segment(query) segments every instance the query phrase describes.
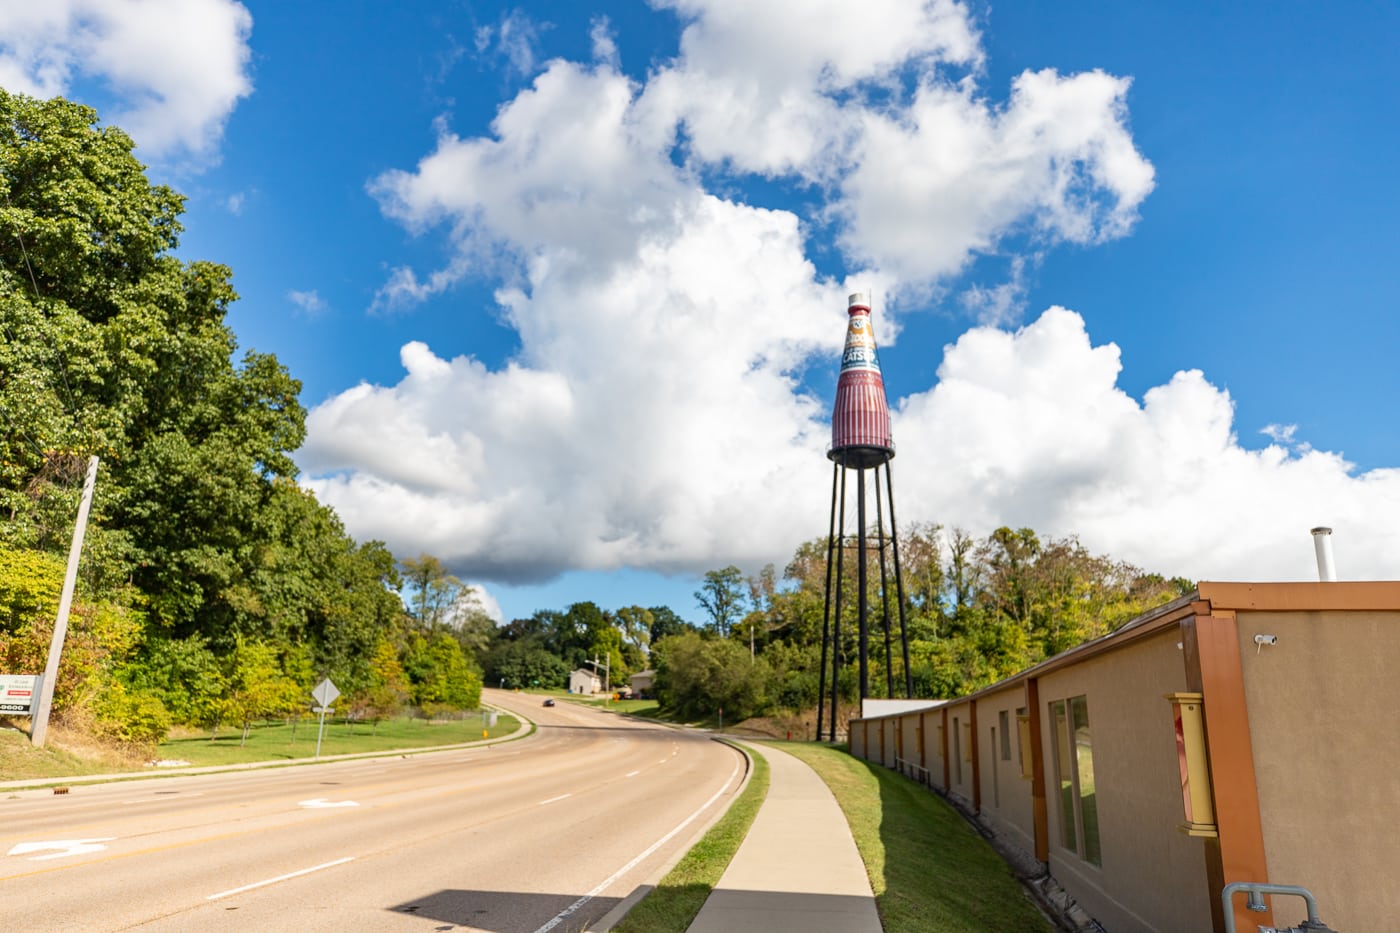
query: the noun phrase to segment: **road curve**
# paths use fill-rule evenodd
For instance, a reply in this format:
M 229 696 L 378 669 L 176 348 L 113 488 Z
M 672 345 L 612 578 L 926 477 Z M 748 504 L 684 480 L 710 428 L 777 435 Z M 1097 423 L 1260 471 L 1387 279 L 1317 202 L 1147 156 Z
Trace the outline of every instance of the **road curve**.
M 524 714 L 539 724 L 530 738 L 493 746 L 298 767 L 75 787 L 66 797 L 31 790 L 0 797 L 0 929 L 16 931 L 220 930 L 297 931 L 466 930 L 493 933 L 582 931 L 692 842 L 700 829 L 731 800 L 744 770 L 739 753 L 701 734 L 645 724 L 564 702 L 544 709 L 538 697 L 488 689 L 485 701 Z

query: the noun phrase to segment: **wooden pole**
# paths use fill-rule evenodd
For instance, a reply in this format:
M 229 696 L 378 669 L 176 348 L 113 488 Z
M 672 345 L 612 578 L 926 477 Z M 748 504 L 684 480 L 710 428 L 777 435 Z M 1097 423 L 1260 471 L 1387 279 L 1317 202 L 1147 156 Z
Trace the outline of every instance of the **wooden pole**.
M 94 490 L 99 458 L 95 455 L 90 457 L 80 505 L 72 539 L 61 597 L 41 686 L 38 706 L 33 715 L 31 730 L 31 744 L 36 747 L 44 747 L 60 658 L 66 635 L 66 631 L 85 531 Z

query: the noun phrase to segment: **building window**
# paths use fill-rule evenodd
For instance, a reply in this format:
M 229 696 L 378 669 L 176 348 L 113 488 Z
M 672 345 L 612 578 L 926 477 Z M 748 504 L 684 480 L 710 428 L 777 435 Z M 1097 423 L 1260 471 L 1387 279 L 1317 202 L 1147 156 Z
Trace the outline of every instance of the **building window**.
M 953 717 L 953 756 L 955 775 L 955 781 L 958 785 L 962 783 L 962 773 L 961 732 L 959 728 L 959 718 Z
M 999 794 L 999 765 L 998 756 L 991 755 L 992 773 L 993 806 L 998 808 L 1000 807 Z M 991 727 L 990 731 L 991 737 L 991 747 L 996 748 L 997 732 L 996 727 Z
M 1033 780 L 1033 758 L 1032 735 L 1030 727 L 1030 718 L 1026 706 L 1016 709 L 1019 763 L 1022 780 Z
M 1009 722 L 1009 711 L 1003 710 L 998 712 L 1001 742 L 1000 747 L 1001 759 L 1005 761 L 1011 761 L 1011 748 Z
M 1092 741 L 1086 696 L 1051 702 L 1050 711 L 1054 741 L 1054 761 L 1060 817 L 1060 844 L 1096 866 L 1102 864 L 1098 825 L 1097 805 L 1093 769 Z

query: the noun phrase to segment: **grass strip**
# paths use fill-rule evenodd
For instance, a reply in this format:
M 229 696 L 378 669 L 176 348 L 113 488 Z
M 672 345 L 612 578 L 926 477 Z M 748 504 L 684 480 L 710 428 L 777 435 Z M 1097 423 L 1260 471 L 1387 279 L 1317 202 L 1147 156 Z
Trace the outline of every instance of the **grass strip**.
M 767 794 L 769 783 L 769 764 L 759 753 L 750 751 L 754 769 L 746 787 L 725 814 L 653 889 L 613 929 L 615 933 L 683 933 L 690 925 L 723 874 L 746 835 Z
M 367 723 L 327 722 L 320 743 L 320 756 L 380 752 L 459 744 L 508 735 L 519 729 L 519 719 L 499 712 L 496 725 L 484 729 L 482 717 L 474 715 L 464 719 L 435 722 L 418 719 L 397 719 L 381 721 L 376 729 Z M 317 756 L 318 722 L 311 720 L 292 725 L 280 723 L 254 726 L 243 744 L 241 729 L 225 727 L 213 738 L 206 732 L 163 742 L 157 749 L 157 758 L 182 760 L 196 766 L 210 766 L 253 762 L 308 759 Z
M 284 723 L 254 725 L 243 744 L 241 728 L 224 727 L 212 738 L 208 731 L 189 732 L 161 743 L 150 757 L 202 767 L 278 761 L 293 762 L 316 758 L 318 723 L 313 719 L 292 725 Z M 483 729 L 482 717 L 474 715 L 462 720 L 437 722 L 402 719 L 382 721 L 376 729 L 364 722 L 327 721 L 320 749 L 321 757 L 346 754 L 367 754 L 461 744 L 489 738 L 499 738 L 517 732 L 521 722 L 515 717 L 501 712 L 495 726 Z M 146 770 L 147 761 L 128 754 L 124 756 L 90 743 L 76 753 L 59 748 L 33 749 L 25 735 L 8 729 L 0 734 L 0 781 L 61 778 Z M 50 732 L 54 745 L 61 744 L 63 733 Z
M 894 771 L 856 758 L 842 750 L 812 743 L 783 743 L 780 748 L 809 764 L 830 788 L 846 816 L 869 876 L 883 927 L 903 933 L 1023 933 L 1044 933 L 1053 929 L 1027 895 L 1004 861 L 968 823 L 941 798 Z

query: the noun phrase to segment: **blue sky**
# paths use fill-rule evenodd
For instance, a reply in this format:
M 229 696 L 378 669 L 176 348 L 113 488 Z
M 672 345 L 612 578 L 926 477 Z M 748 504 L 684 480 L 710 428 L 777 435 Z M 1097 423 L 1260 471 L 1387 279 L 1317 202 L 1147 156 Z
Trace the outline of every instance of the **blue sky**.
M 242 347 L 274 352 L 302 383 L 310 418 L 302 477 L 359 538 L 384 538 L 398 554 L 437 553 L 510 618 L 588 598 L 607 608 L 665 603 L 691 619 L 699 574 L 734 562 L 750 573 L 826 531 L 830 470 L 823 454 L 848 290 L 871 290 L 898 450 L 893 472 L 902 522 L 939 522 L 983 534 L 1000 524 L 1033 527 L 1160 572 L 1202 579 L 1309 579 L 1311 525 L 1333 525 L 1340 577 L 1395 578 L 1400 541 L 1400 445 L 1389 403 L 1400 394 L 1393 262 L 1400 249 L 1394 152 L 1400 149 L 1399 10 L 1392 4 L 1195 3 L 1077 4 L 774 1 L 759 8 L 723 0 L 640 3 L 232 3 L 227 0 L 72 0 L 43 6 L 0 2 L 0 87 L 85 101 L 133 134 L 153 176 L 188 195 L 182 255 L 228 263 L 242 297 L 229 318 Z

